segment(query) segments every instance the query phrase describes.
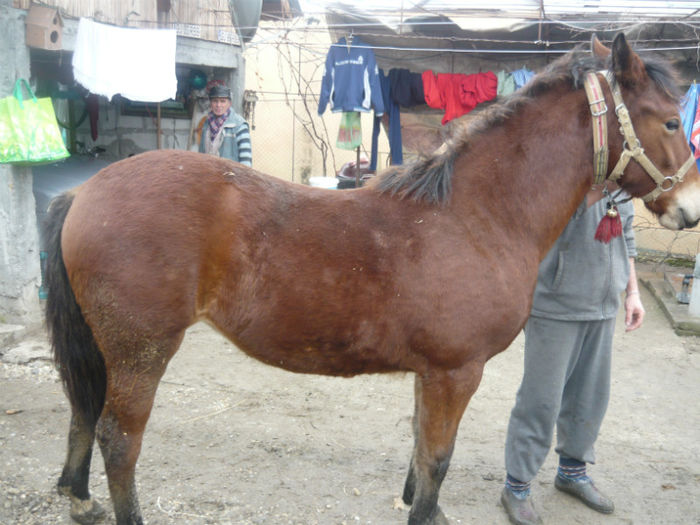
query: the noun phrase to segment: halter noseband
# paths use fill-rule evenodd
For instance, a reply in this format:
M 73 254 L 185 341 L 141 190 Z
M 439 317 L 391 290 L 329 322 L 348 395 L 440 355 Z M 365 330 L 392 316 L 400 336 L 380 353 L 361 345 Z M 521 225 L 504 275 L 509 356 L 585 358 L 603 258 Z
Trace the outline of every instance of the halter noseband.
M 646 202 L 653 201 L 663 192 L 671 190 L 676 183 L 680 182 L 695 161 L 692 151 L 689 157 L 673 176 L 664 176 L 645 153 L 636 135 L 626 106 L 623 101 L 620 89 L 611 72 L 604 72 L 604 76 L 611 90 L 615 106 L 615 110 L 620 126 L 620 130 L 624 138 L 623 148 L 619 159 L 615 167 L 607 178 L 614 182 L 619 179 L 630 160 L 634 158 L 637 162 L 657 184 L 656 188 L 642 198 Z M 608 166 L 607 126 L 606 119 L 607 108 L 602 90 L 596 73 L 591 72 L 586 74 L 584 85 L 592 115 L 594 146 L 594 156 L 595 184 L 600 184 L 606 179 Z

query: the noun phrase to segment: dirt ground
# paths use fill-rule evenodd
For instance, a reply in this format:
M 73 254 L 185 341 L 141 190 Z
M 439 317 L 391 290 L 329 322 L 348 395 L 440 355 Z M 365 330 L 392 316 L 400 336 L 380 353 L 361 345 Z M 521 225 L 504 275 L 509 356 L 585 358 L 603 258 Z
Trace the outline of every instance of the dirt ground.
M 398 504 L 411 451 L 412 375 L 364 376 L 348 379 L 298 375 L 268 367 L 249 358 L 204 324 L 192 327 L 162 382 L 145 437 L 137 471 L 141 507 L 148 525 L 182 524 L 401 524 L 407 521 L 407 510 Z M 597 447 L 598 463 L 588 470 L 617 505 L 613 516 L 600 515 L 554 489 L 555 455 L 551 452 L 532 490 L 546 524 L 700 524 L 700 340 L 675 335 L 652 297 L 643 289 L 647 320 L 639 331 L 625 334 L 619 321 L 614 358 L 612 399 Z M 21 342 L 38 356 L 18 363 L 11 349 L 0 349 L 0 525 L 70 523 L 68 501 L 58 496 L 54 488 L 63 463 L 70 410 L 46 355 L 46 341 L 36 336 Z M 509 522 L 498 501 L 503 479 L 503 446 L 508 417 L 522 373 L 522 335 L 507 350 L 488 363 L 482 383 L 462 420 L 455 453 L 441 492 L 441 505 L 452 524 L 505 524 Z M 96 450 L 93 462 L 92 493 L 111 510 L 105 523 L 114 523 L 101 457 Z

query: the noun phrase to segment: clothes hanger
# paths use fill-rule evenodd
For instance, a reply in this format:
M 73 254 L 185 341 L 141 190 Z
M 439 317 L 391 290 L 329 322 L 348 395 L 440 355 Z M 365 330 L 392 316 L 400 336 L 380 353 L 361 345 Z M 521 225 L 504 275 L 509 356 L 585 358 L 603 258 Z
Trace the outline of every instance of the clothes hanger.
M 352 27 L 349 34 L 346 37 L 346 44 L 348 52 L 349 52 L 354 38 L 354 30 Z

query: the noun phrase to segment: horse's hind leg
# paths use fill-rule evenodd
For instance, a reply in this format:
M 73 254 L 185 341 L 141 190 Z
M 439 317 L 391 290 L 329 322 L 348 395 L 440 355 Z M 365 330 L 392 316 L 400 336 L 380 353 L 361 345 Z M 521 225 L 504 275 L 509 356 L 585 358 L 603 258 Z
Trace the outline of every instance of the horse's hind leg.
M 409 525 L 444 525 L 448 522 L 438 505 L 439 489 L 448 469 L 460 420 L 468 403 L 479 384 L 484 365 L 472 365 L 456 371 L 431 370 L 417 379 L 416 392 L 417 396 L 414 429 L 417 433 L 416 444 L 404 492 L 404 498 L 413 499 L 408 521 Z
M 88 422 L 74 410 L 71 419 L 68 442 L 68 451 L 66 461 L 60 478 L 58 482 L 58 492 L 71 498 L 71 517 L 76 521 L 82 524 L 93 524 L 105 517 L 105 511 L 99 503 L 90 497 L 89 488 L 89 477 L 95 432 L 95 424 Z
M 135 483 L 135 467 L 141 448 L 144 430 L 152 408 L 158 384 L 166 368 L 167 363 L 178 348 L 185 331 L 176 336 L 156 343 L 148 342 L 122 347 L 120 351 L 105 354 L 117 356 L 113 361 L 107 361 L 108 382 L 104 409 L 96 427 L 97 438 L 104 460 L 111 498 L 113 502 L 117 525 L 139 525 L 143 524 Z

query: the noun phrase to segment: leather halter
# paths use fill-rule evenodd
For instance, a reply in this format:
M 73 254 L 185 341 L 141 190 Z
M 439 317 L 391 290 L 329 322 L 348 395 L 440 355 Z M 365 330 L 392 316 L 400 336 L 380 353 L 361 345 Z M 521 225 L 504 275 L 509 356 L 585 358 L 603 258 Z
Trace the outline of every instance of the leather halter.
M 608 163 L 607 128 L 606 115 L 608 110 L 600 84 L 596 73 L 591 72 L 586 74 L 584 86 L 591 110 L 594 142 L 594 156 L 595 184 L 600 184 L 607 178 L 614 182 L 619 179 L 630 160 L 634 158 L 637 162 L 657 184 L 656 188 L 641 198 L 646 202 L 655 200 L 661 193 L 671 190 L 677 183 L 681 181 L 695 160 L 691 151 L 689 157 L 673 176 L 664 176 L 645 153 L 634 131 L 628 110 L 623 101 L 620 89 L 611 72 L 603 73 L 611 90 L 615 106 L 615 110 L 620 126 L 620 130 L 624 138 L 623 147 L 619 160 L 607 177 Z

